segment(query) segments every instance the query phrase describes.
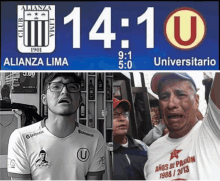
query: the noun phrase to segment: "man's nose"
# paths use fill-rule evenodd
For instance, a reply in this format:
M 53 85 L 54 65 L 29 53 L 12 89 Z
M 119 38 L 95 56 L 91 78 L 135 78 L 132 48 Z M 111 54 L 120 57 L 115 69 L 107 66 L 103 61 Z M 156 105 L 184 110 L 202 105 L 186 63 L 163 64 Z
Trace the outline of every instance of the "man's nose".
M 169 109 L 173 109 L 178 107 L 178 103 L 179 101 L 177 97 L 178 96 L 172 95 L 171 94 L 168 104 Z
M 126 118 L 125 118 L 123 114 L 120 114 L 119 118 L 118 119 L 119 121 L 124 122 Z
M 68 94 L 69 92 L 66 86 L 67 85 L 63 85 L 63 87 L 61 91 L 61 94 Z

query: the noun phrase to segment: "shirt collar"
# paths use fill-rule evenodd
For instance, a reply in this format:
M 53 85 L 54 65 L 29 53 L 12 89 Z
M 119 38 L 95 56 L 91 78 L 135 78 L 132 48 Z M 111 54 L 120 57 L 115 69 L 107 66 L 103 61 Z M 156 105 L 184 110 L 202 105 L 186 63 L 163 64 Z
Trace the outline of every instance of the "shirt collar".
M 128 134 L 126 135 L 128 142 L 128 148 L 133 147 L 138 147 L 138 143 L 130 136 Z M 117 150 L 118 148 L 122 146 L 122 145 L 113 141 L 113 150 Z
M 42 128 L 46 127 L 45 124 L 47 118 L 45 117 L 41 122 L 41 124 Z M 76 127 L 80 127 L 79 126 L 78 122 L 75 122 Z

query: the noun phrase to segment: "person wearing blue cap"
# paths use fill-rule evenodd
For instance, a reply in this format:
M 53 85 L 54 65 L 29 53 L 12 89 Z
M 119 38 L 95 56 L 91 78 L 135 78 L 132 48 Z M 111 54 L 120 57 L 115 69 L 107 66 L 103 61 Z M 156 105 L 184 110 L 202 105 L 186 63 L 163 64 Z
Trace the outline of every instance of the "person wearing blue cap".
M 176 73 L 156 73 L 153 77 L 151 83 L 152 91 L 159 96 L 159 101 L 160 109 L 162 113 L 162 117 L 170 133 L 160 138 L 149 147 L 148 154 L 149 158 L 144 168 L 145 179 L 150 180 L 168 179 L 171 180 L 194 180 L 219 179 L 220 165 L 220 156 L 219 152 L 220 148 L 220 85 L 219 87 L 220 79 L 220 73 L 216 73 L 210 96 L 206 115 L 203 121 L 198 121 L 196 116 L 197 114 L 199 103 L 199 97 L 196 93 L 197 89 L 195 82 L 187 73 Z

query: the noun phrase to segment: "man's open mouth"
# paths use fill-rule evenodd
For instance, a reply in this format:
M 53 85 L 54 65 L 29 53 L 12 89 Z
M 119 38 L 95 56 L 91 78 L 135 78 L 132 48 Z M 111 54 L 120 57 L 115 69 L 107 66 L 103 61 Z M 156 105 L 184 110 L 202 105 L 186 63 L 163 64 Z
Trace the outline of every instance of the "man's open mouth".
M 58 102 L 59 104 L 62 103 L 70 104 L 71 102 L 71 100 L 69 99 L 60 99 Z
M 125 125 L 121 125 L 117 127 L 121 128 L 127 128 L 127 126 Z
M 173 120 L 179 119 L 183 118 L 183 115 L 181 114 L 171 114 L 166 116 L 168 117 L 166 118 Z

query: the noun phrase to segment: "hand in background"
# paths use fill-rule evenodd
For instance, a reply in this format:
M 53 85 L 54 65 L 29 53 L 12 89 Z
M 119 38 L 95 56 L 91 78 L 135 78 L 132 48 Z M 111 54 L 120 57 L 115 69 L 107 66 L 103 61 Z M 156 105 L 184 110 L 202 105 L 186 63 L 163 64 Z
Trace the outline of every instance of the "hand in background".
M 104 117 L 107 116 L 108 113 L 107 108 L 101 111 L 101 115 Z

